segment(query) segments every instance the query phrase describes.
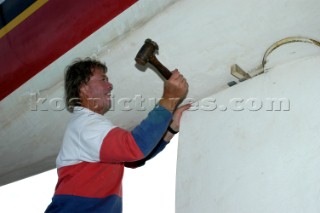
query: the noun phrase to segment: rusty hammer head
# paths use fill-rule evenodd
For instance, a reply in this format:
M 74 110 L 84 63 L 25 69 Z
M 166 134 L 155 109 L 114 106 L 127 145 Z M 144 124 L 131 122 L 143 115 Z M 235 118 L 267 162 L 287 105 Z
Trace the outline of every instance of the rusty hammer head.
M 144 66 L 147 62 L 149 62 L 150 57 L 153 57 L 155 53 L 156 50 L 159 50 L 159 48 L 156 42 L 155 42 L 150 39 L 146 39 L 144 44 L 141 48 L 137 54 L 135 58 L 135 61 L 139 64 Z

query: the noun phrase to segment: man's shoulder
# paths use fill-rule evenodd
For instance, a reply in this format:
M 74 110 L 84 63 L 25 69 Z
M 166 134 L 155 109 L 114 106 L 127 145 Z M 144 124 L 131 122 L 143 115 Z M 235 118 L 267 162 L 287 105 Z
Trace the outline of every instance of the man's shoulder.
M 69 121 L 67 129 L 79 129 L 77 130 L 90 129 L 92 128 L 97 129 L 106 129 L 114 128 L 115 126 L 108 118 L 102 115 L 96 113 L 86 108 L 79 108 L 81 107 L 77 108 L 77 111 L 74 111 L 72 116 L 70 120 Z

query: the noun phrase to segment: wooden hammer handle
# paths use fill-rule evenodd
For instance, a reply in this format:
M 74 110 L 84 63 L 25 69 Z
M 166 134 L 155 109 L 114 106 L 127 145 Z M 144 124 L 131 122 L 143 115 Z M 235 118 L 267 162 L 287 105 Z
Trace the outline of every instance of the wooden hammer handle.
M 151 55 L 149 59 L 149 63 L 153 65 L 163 77 L 167 80 L 171 77 L 172 74 L 171 71 L 168 70 L 165 66 L 161 64 L 159 60 L 157 59 L 155 55 Z

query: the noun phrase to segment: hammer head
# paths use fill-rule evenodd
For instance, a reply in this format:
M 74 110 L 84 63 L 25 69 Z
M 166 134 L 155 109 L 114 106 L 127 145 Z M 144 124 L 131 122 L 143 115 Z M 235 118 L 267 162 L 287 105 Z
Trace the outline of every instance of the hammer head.
M 150 39 L 146 39 L 144 44 L 139 51 L 136 56 L 135 59 L 136 62 L 141 65 L 145 65 L 149 60 L 150 57 L 153 56 L 156 50 L 159 50 L 159 48 L 156 42 L 155 42 Z

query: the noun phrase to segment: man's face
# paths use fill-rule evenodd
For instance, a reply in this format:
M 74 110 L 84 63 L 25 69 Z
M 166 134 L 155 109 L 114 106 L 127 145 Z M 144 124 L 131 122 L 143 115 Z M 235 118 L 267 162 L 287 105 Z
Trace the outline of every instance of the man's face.
M 102 69 L 97 68 L 93 70 L 93 74 L 90 78 L 90 79 L 86 84 L 81 87 L 80 91 L 83 101 L 82 99 L 83 106 L 88 108 L 98 113 L 103 115 L 104 114 L 111 108 L 111 91 L 113 87 L 111 83 L 108 80 L 108 78 Z

